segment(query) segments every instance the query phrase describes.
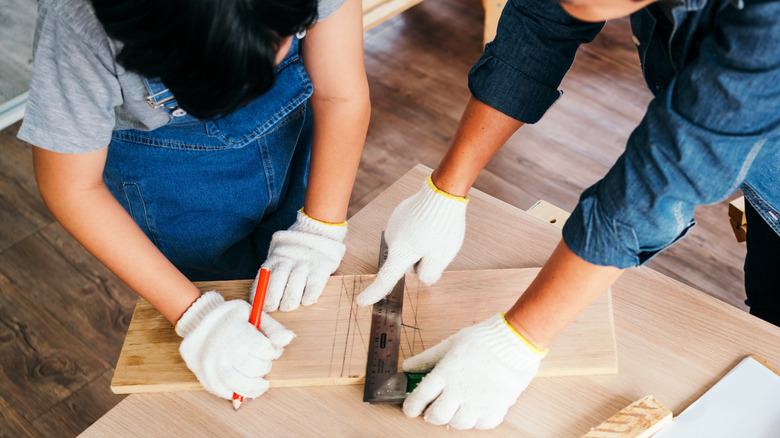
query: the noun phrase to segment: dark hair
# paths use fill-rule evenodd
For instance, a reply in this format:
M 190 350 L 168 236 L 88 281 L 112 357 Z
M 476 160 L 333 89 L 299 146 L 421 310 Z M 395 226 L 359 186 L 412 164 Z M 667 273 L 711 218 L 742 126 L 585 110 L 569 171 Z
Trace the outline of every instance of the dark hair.
M 109 37 L 120 42 L 121 48 L 116 61 L 126 69 L 148 78 L 158 78 L 172 92 L 181 108 L 199 119 L 212 119 L 229 114 L 251 102 L 270 89 L 274 82 L 275 57 L 283 39 L 311 25 L 316 18 L 318 0 L 92 0 L 95 13 Z

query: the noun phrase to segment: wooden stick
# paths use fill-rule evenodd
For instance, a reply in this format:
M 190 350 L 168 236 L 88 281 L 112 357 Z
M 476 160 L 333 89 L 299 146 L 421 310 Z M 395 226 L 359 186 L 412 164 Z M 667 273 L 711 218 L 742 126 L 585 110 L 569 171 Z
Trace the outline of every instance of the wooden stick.
M 672 421 L 672 412 L 651 395 L 647 395 L 629 405 L 583 436 L 583 438 L 645 438 L 650 437 Z

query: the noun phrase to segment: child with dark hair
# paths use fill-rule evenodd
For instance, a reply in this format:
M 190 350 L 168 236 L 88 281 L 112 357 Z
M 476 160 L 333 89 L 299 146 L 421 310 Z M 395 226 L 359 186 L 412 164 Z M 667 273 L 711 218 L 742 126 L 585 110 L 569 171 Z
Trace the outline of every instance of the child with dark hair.
M 262 263 L 273 270 L 265 310 L 290 310 L 316 301 L 329 275 L 338 267 L 345 250 L 346 212 L 368 125 L 370 106 L 362 53 L 362 8 L 359 0 L 171 0 L 163 2 L 120 0 L 46 0 L 40 3 L 31 87 L 25 118 L 18 137 L 32 144 L 35 172 L 42 198 L 55 217 L 83 246 L 170 320 L 183 340 L 179 352 L 206 390 L 227 399 L 235 392 L 251 398 L 261 395 L 269 386 L 263 378 L 294 334 L 266 314 L 259 332 L 248 321 L 250 304 L 242 300 L 226 302 L 216 290 L 202 294 L 191 281 L 253 278 Z

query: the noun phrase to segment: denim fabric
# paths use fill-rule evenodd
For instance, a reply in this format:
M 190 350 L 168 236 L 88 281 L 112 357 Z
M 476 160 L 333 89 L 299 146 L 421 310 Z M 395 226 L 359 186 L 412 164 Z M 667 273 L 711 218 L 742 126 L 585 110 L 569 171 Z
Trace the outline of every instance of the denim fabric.
M 591 41 L 603 27 L 603 23 L 589 24 L 578 21 L 566 13 L 555 0 L 510 0 L 504 8 L 499 22 L 495 39 L 486 45 L 484 52 L 469 73 L 469 89 L 476 99 L 518 120 L 528 123 L 536 123 L 545 112 L 563 94 L 557 88 L 571 65 L 579 45 Z
M 147 80 L 147 87 L 154 103 L 161 103 L 172 116 L 167 125 L 151 131 L 130 130 L 114 131 L 103 178 L 110 190 L 146 234 L 171 262 L 192 281 L 251 278 L 255 276 L 261 262 L 265 259 L 272 234 L 291 225 L 303 203 L 310 154 L 311 116 L 307 100 L 314 90 L 298 54 L 296 40 L 284 62 L 278 66 L 275 84 L 268 92 L 247 106 L 223 118 L 207 121 L 198 120 L 178 109 L 175 100 L 157 80 Z
M 674 20 L 669 27 L 659 26 L 658 19 L 665 17 L 651 6 L 630 16 L 646 82 L 655 96 L 643 120 L 629 138 L 625 151 L 603 179 L 586 190 L 564 228 L 563 237 L 570 250 L 591 263 L 625 268 L 642 264 L 679 239 L 694 225 L 694 206 L 720 202 L 740 188 L 774 233 L 780 233 L 780 119 L 780 18 L 780 1 L 684 0 L 671 9 Z M 502 111 L 517 100 L 516 109 L 506 113 L 522 121 L 525 114 L 542 115 L 554 100 L 537 98 L 542 87 L 556 86 L 571 63 L 577 45 L 594 37 L 601 25 L 565 19 L 565 13 L 555 1 L 511 0 L 501 17 L 498 34 L 470 73 L 470 87 L 476 98 Z M 512 68 L 486 70 L 486 66 L 505 64 Z M 494 86 L 501 91 L 501 95 L 488 91 Z M 671 33 L 671 41 L 662 37 Z

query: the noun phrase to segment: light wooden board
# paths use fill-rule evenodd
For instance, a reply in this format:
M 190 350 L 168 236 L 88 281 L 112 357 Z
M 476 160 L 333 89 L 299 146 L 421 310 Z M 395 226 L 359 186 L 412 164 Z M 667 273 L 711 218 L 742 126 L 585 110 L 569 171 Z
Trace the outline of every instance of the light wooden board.
M 527 210 L 528 213 L 545 221 L 557 227 L 562 229 L 565 223 L 570 216 L 570 213 L 558 207 L 543 200 L 539 200 Z
M 363 30 L 366 31 L 394 16 L 421 2 L 423 0 L 363 0 Z
M 730 201 L 728 208 L 729 222 L 738 242 L 744 242 L 746 239 L 746 232 L 747 222 L 745 212 L 745 205 L 744 196 L 742 196 Z
M 289 312 L 273 312 L 273 317 L 297 334 L 267 377 L 273 387 L 287 387 L 362 383 L 364 379 L 371 314 L 370 307 L 360 308 L 353 303 L 353 298 L 374 279 L 375 275 L 333 276 L 318 303 Z M 414 275 L 407 275 L 400 353 L 402 359 L 422 352 L 460 329 L 480 322 L 501 309 L 509 308 L 537 274 L 538 268 L 446 272 L 440 281 L 430 287 L 421 284 Z M 186 367 L 177 352 L 180 340 L 167 320 L 146 301 L 139 299 L 110 388 L 118 393 L 181 391 L 202 389 L 195 377 Z M 550 345 L 550 355 L 542 362 L 540 374 L 550 376 L 612 374 L 617 373 L 617 355 L 610 295 L 608 291 L 592 305 Z M 197 283 L 202 290 L 218 289 L 229 299 L 246 299 L 251 281 L 242 281 Z
M 745 205 L 744 196 L 741 196 L 729 202 L 728 210 L 728 214 L 730 218 L 734 220 L 737 224 L 741 226 L 747 224 L 745 213 Z
M 650 394 L 634 402 L 614 415 L 597 427 L 585 434 L 582 438 L 646 438 L 650 437 L 672 421 L 672 412 Z
M 483 35 L 483 44 L 486 44 L 490 42 L 495 38 L 499 19 L 507 0 L 483 0 L 483 5 L 485 13 Z
M 780 363 L 780 328 L 646 267 L 628 270 L 614 285 L 611 292 L 620 361 L 620 373 L 596 376 L 550 377 L 534 379 L 507 414 L 504 422 L 494 430 L 456 431 L 427 423 L 421 418 L 408 419 L 398 406 L 362 403 L 363 389 L 360 385 L 336 385 L 272 389 L 234 413 L 229 402 L 202 391 L 132 394 L 84 432 L 82 437 L 106 437 L 168 436 L 172 432 L 190 437 L 267 435 L 272 436 L 321 437 L 326 430 L 329 436 L 372 437 L 420 436 L 431 437 L 540 437 L 577 438 L 644 394 L 652 394 L 674 412 L 682 411 L 747 354 L 755 353 L 773 363 Z M 465 243 L 449 269 L 458 270 L 541 267 L 560 238 L 560 229 L 485 193 L 471 189 Z M 346 238 L 347 251 L 338 274 L 368 274 L 376 272 L 380 234 L 395 206 L 422 186 L 431 169 L 418 165 L 349 219 L 351 228 Z

